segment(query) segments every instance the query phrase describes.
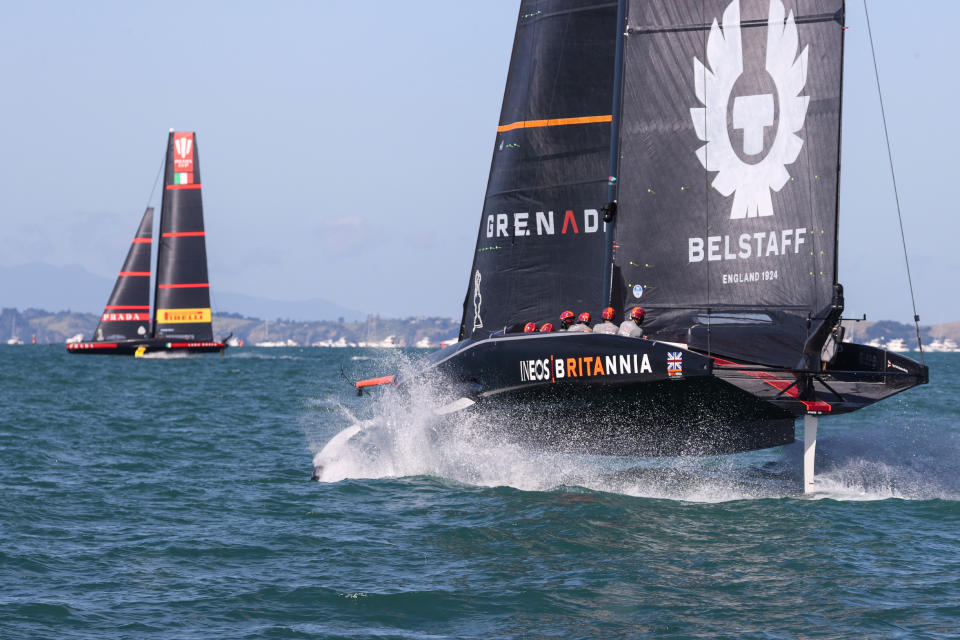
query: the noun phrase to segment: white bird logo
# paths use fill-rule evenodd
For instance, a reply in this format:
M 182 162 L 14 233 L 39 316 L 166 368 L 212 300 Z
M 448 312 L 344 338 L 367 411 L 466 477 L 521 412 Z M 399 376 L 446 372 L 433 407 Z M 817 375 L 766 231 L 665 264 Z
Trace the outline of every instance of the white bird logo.
M 718 172 L 711 185 L 727 197 L 735 193 L 730 218 L 739 219 L 773 215 L 771 189 L 778 193 L 791 177 L 785 166 L 795 162 L 804 142 L 795 134 L 803 127 L 810 97 L 799 95 L 805 86 L 807 74 L 808 46 L 797 56 L 799 41 L 798 30 L 792 12 L 784 19 L 785 9 L 781 0 L 771 0 L 767 26 L 766 69 L 775 82 L 780 112 L 775 139 L 768 153 L 756 164 L 745 163 L 733 149 L 727 125 L 728 104 L 735 84 L 744 71 L 739 0 L 733 0 L 724 11 L 722 32 L 714 18 L 707 43 L 708 70 L 696 57 L 694 63 L 696 96 L 704 106 L 689 109 L 698 138 L 706 143 L 695 152 L 705 170 Z M 743 131 L 743 154 L 748 156 L 762 154 L 764 128 L 774 126 L 774 95 L 737 96 L 733 101 L 732 126 Z

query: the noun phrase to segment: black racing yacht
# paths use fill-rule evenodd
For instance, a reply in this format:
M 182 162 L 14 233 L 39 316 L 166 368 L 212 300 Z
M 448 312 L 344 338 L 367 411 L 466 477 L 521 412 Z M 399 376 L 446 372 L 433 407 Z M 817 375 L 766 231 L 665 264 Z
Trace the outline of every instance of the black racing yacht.
M 401 387 L 431 378 L 450 400 L 440 413 L 489 412 L 520 442 L 572 451 L 627 455 L 716 454 L 765 448 L 793 442 L 796 418 L 805 417 L 804 483 L 810 491 L 818 417 L 848 413 L 928 381 L 928 368 L 895 352 L 843 341 L 843 289 L 837 279 L 839 169 L 845 8 L 843 0 L 522 0 L 457 345 L 433 353 L 416 373 L 356 382 L 359 389 L 385 384 Z M 582 332 L 522 333 L 525 322 L 555 323 L 562 310 L 598 312 L 610 305 L 625 322 L 636 306 L 645 309 L 644 339 Z
M 69 353 L 134 355 L 138 357 L 150 352 L 184 353 L 223 352 L 227 346 L 224 341 L 215 340 L 213 336 L 198 155 L 195 132 L 175 132 L 170 130 L 165 165 L 153 310 L 150 305 L 151 259 L 153 236 L 153 207 L 146 209 L 114 287 L 102 314 L 92 340 L 66 344 Z

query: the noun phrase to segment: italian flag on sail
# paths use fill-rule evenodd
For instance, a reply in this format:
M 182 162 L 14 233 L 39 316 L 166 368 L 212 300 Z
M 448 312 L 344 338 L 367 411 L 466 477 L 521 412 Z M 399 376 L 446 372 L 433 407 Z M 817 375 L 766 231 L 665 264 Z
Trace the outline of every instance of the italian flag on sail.
M 177 185 L 188 184 L 193 184 L 193 174 L 191 173 L 179 172 L 181 173 L 174 173 L 174 177 L 173 184 Z

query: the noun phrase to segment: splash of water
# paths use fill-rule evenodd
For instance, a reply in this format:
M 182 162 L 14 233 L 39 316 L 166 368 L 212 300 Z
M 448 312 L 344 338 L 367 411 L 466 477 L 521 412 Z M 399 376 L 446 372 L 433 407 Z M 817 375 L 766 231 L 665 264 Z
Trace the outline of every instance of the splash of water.
M 138 357 L 142 359 L 155 359 L 159 360 L 178 359 L 190 357 L 190 354 L 185 352 L 161 351 L 156 351 L 154 352 L 147 352 Z
M 523 490 L 542 491 L 571 486 L 640 497 L 711 503 L 737 500 L 802 496 L 802 442 L 761 451 L 722 456 L 651 458 L 586 455 L 533 450 L 512 442 L 494 416 L 471 414 L 468 409 L 446 417 L 437 412 L 449 400 L 428 383 L 412 386 L 403 394 L 389 390 L 373 400 L 371 417 L 359 419 L 342 406 L 338 408 L 350 424 L 314 453 L 315 478 L 323 482 L 335 482 L 349 478 L 432 476 L 480 486 L 508 486 Z M 957 447 L 947 457 L 933 445 L 904 457 L 902 431 L 887 429 L 884 440 L 859 438 L 849 432 L 822 437 L 818 445 L 817 491 L 809 497 L 841 500 L 918 499 L 960 499 Z M 394 370 L 409 370 L 412 364 L 394 357 Z M 856 427 L 851 433 L 864 433 L 863 427 Z M 822 431 L 829 435 L 830 423 Z

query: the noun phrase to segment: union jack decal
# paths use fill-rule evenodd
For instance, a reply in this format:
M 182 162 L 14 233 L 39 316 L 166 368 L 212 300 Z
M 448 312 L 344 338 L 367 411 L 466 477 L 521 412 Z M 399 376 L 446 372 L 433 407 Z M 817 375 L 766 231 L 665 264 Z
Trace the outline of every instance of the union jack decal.
M 683 375 L 682 366 L 682 352 L 668 352 L 667 357 L 667 372 L 670 377 L 679 377 Z

